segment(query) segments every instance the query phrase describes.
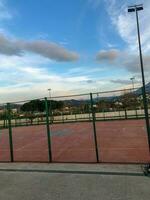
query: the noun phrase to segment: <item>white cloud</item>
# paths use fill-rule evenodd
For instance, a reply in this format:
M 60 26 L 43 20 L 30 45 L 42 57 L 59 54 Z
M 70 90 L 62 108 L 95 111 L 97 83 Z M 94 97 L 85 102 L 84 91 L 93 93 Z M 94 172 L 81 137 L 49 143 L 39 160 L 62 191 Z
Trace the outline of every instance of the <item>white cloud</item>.
M 41 41 L 27 42 L 27 41 L 23 43 L 23 48 L 25 48 L 25 50 L 33 52 L 41 55 L 45 57 L 49 58 L 53 60 L 60 61 L 74 61 L 79 59 L 79 55 L 77 53 L 73 52 L 70 51 L 54 43 L 45 41 Z
M 25 51 L 26 52 L 31 52 L 42 56 L 49 59 L 61 62 L 65 61 L 67 62 L 71 61 L 75 61 L 79 59 L 79 55 L 77 53 L 67 49 L 62 45 L 46 40 L 48 35 L 45 33 L 39 33 L 37 36 L 38 39 L 30 41 L 26 40 L 21 40 L 16 38 L 8 31 L 7 30 L 2 22 L 6 19 L 12 19 L 13 16 L 7 4 L 7 0 L 0 0 L 0 49 L 0 54 L 11 56 L 23 56 Z
M 120 53 L 120 51 L 116 49 L 111 49 L 109 50 L 102 50 L 97 53 L 96 58 L 97 61 L 107 61 L 111 62 L 118 58 Z
M 106 69 L 99 67 L 92 65 L 94 66 L 84 66 L 69 68 L 71 69 L 67 70 L 68 71 L 63 74 L 68 76 L 77 75 L 82 75 L 86 76 L 84 75 L 90 75 L 88 74 L 92 75 L 96 73 L 98 73 L 106 71 Z
M 111 49 L 116 47 L 117 45 L 109 43 L 107 43 L 107 47 Z
M 7 20 L 12 18 L 12 15 L 8 8 L 6 4 L 7 3 L 6 0 L 0 0 L 0 21 L 7 19 Z
M 28 54 L 23 57 L 14 56 L 10 57 L 2 55 L 0 57 L 0 72 L 1 76 L 0 83 L 1 87 L 0 88 L 0 102 L 18 101 L 19 100 L 31 99 L 41 97 L 48 96 L 47 88 L 52 88 L 53 95 L 60 95 L 69 94 L 77 88 L 79 93 L 83 90 L 88 90 L 87 81 L 91 80 L 89 75 L 84 75 L 67 74 L 63 74 L 55 73 L 51 68 L 52 64 L 49 60 L 36 55 L 32 55 Z M 49 68 L 46 67 L 49 65 Z
M 11 55 L 19 56 L 23 56 L 23 55 L 25 51 L 30 52 L 41 55 L 41 56 L 57 61 L 74 61 L 79 59 L 79 55 L 76 53 L 68 50 L 61 46 L 57 44 L 52 42 L 39 40 L 40 41 L 29 41 L 15 40 L 11 40 L 3 35 L 4 34 L 0 34 L 0 53 L 6 55 L 13 56 Z
M 90 75 L 95 72 L 95 73 L 100 72 L 101 68 L 92 68 L 88 67 L 87 72 L 86 69 L 84 75 L 84 69 L 80 68 L 72 70 L 70 68 L 70 73 L 67 72 L 62 74 L 54 72 L 51 67 L 54 63 L 49 62 L 49 60 L 36 55 L 29 54 L 22 57 L 14 56 L 10 57 L 2 55 L 0 57 L 0 72 L 1 76 L 0 83 L 1 87 L 0 88 L 0 103 L 7 102 L 12 102 L 22 100 L 32 99 L 41 97 L 48 96 L 48 92 L 47 89 L 50 88 L 52 89 L 52 96 L 64 95 L 95 92 L 104 90 L 108 89 L 109 91 L 115 85 L 109 82 L 108 78 L 99 78 L 97 79 Z M 49 65 L 49 68 L 46 67 Z
M 111 82 L 114 83 L 124 85 L 128 85 L 132 87 L 131 77 L 128 76 L 126 79 L 112 79 Z M 139 81 L 139 79 L 135 79 L 134 82 L 134 84 L 139 85 L 139 82 L 141 85 L 141 81 Z
M 114 68 L 118 68 L 118 69 L 122 68 L 127 70 L 127 71 L 132 73 L 135 74 L 140 74 L 141 70 L 140 65 L 139 55 L 138 57 L 134 52 L 134 55 L 131 51 L 130 53 L 126 51 L 120 51 L 116 49 L 105 50 L 104 52 L 103 50 L 97 53 L 96 58 L 97 61 L 101 63 L 105 63 L 109 65 L 109 67 Z M 148 54 L 144 54 L 143 57 L 144 67 L 145 73 L 149 73 L 150 71 L 150 64 L 149 66 L 150 60 L 150 55 Z
M 127 11 L 127 7 L 130 5 L 138 4 L 142 2 L 140 1 L 139 0 L 133 1 L 128 1 L 130 0 L 125 1 L 121 0 L 122 1 L 112 0 L 104 0 L 107 6 L 108 12 L 111 18 L 112 22 L 113 26 L 114 25 L 120 36 L 128 45 L 128 52 L 129 50 L 132 52 L 136 50 L 137 52 L 137 31 L 136 22 L 135 13 L 128 13 Z M 140 27 L 141 35 L 141 39 L 144 53 L 145 52 L 149 52 L 150 50 L 150 46 L 148 41 L 150 40 L 150 30 L 149 25 L 150 11 L 149 13 L 150 7 L 150 1 L 148 0 L 144 0 L 142 3 L 144 4 L 144 11 L 140 11 L 139 14 Z
M 41 33 L 37 37 L 41 39 L 39 40 L 35 40 L 31 41 L 23 40 L 25 41 L 15 38 L 5 27 L 4 20 L 12 19 L 13 15 L 11 10 L 10 12 L 8 5 L 7 4 L 7 0 L 0 0 L 0 49 L 0 54 L 11 56 L 23 56 L 25 52 L 31 52 L 42 56 L 49 59 L 57 61 L 64 61 L 68 62 L 71 61 L 75 61 L 79 59 L 79 55 L 77 53 L 67 49 L 60 45 L 53 42 L 46 41 L 47 35 L 43 33 Z
M 0 68 L 1 78 L 0 82 L 1 86 L 0 91 L 1 95 L 0 98 L 0 102 L 17 101 L 19 100 L 30 99 L 41 97 L 48 96 L 47 88 L 52 88 L 52 96 L 61 95 L 65 95 L 77 93 L 85 93 L 93 91 L 116 89 L 115 83 L 109 82 L 112 78 L 111 75 L 107 78 L 99 79 L 97 80 L 93 75 L 97 73 L 103 72 L 104 68 L 92 66 L 86 66 L 74 68 L 64 71 L 64 73 L 54 72 L 51 67 L 54 61 L 73 61 L 78 59 L 78 54 L 67 49 L 58 44 L 46 41 L 39 40 L 31 41 L 23 41 L 15 38 L 11 39 L 8 33 L 7 35 L 5 29 L 1 28 L 0 43 L 0 53 L 4 55 L 0 55 Z M 124 5 L 117 8 L 116 0 L 108 0 L 109 13 L 111 17 L 112 21 L 123 40 L 127 42 L 131 50 L 135 49 L 136 47 L 130 44 L 135 44 L 136 36 L 135 32 L 136 30 L 136 24 L 132 25 L 134 16 L 130 16 L 125 12 L 126 8 Z M 113 62 L 120 61 L 124 56 L 128 62 L 124 62 L 123 66 L 131 72 L 135 72 L 131 65 L 132 60 L 128 56 L 122 55 L 118 58 L 118 50 L 113 49 L 108 52 L 98 52 L 102 60 L 112 60 Z M 12 15 L 3 3 L 3 17 L 0 13 L 0 20 L 6 19 L 10 19 Z M 102 0 L 88 0 L 94 9 L 98 8 Z M 145 38 L 145 49 L 149 49 L 150 47 L 146 42 L 149 37 L 148 30 L 143 36 Z M 47 39 L 47 35 L 43 34 L 39 34 L 38 39 Z M 135 66 L 137 65 L 136 60 L 136 55 L 134 55 L 134 59 Z M 107 44 L 111 48 L 115 48 L 111 44 Z M 125 22 L 129 19 L 129 24 Z M 119 76 L 115 78 L 119 81 Z M 1 3 L 5 1 L 0 0 Z M 48 64 L 50 68 L 47 68 Z

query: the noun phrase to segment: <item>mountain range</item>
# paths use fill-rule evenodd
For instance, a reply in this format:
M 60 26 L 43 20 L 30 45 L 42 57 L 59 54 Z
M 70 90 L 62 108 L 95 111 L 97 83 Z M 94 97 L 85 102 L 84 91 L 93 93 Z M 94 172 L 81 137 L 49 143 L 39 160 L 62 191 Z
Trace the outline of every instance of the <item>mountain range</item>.
M 66 106 L 68 105 L 77 106 L 81 105 L 85 103 L 90 103 L 90 100 L 89 99 L 79 100 L 73 99 L 69 99 L 71 100 L 64 100 L 64 102 L 66 105 Z M 117 98 L 121 96 L 113 95 L 115 96 L 100 97 L 93 98 L 94 103 L 96 103 L 98 99 L 99 100 L 104 100 L 104 99 L 108 101 L 115 101 L 119 99 Z M 138 96 L 142 94 L 142 87 L 138 89 L 133 93 L 136 94 Z M 150 94 L 150 81 L 147 85 L 146 83 L 146 93 L 149 94 Z M 16 104 L 11 104 L 11 108 L 18 108 L 21 106 Z M 0 105 L 0 109 L 3 109 L 3 106 Z
M 146 93 L 149 94 L 150 94 L 150 81 L 147 85 L 146 83 Z M 134 94 L 139 95 L 142 93 L 142 87 L 138 89 L 134 92 L 136 93 Z

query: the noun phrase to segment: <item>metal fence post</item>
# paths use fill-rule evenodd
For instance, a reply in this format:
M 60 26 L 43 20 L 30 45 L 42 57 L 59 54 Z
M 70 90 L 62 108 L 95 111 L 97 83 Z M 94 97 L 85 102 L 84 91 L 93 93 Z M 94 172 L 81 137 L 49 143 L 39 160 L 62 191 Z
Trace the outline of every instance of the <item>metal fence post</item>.
M 103 110 L 103 117 L 105 121 L 106 119 L 105 114 L 105 110 Z
M 125 111 L 125 119 L 128 119 L 127 112 L 126 108 Z
M 119 108 L 119 119 L 121 119 L 120 110 Z
M 47 99 L 45 96 L 45 103 L 46 115 L 46 119 L 47 133 L 48 146 L 48 150 L 49 162 L 52 162 L 52 158 L 51 145 L 51 135 L 50 137 L 51 134 L 49 124 L 49 112 Z
M 9 139 L 10 153 L 10 157 L 12 163 L 14 161 L 13 148 L 12 132 L 11 120 L 11 116 L 10 103 L 7 103 L 7 110 L 8 116 L 7 114 L 8 119 L 8 123 L 9 135 Z
M 136 108 L 136 119 L 138 119 L 138 115 L 137 110 Z
M 62 113 L 62 123 L 64 123 L 64 113 Z
M 90 111 L 90 105 L 88 105 L 88 110 L 89 118 L 89 122 L 91 120 Z
M 75 120 L 77 123 L 77 117 L 75 112 Z
M 92 115 L 93 128 L 94 134 L 94 138 L 95 146 L 96 156 L 97 162 L 99 162 L 99 158 L 98 147 L 97 139 L 96 130 L 96 126 L 95 121 L 96 121 L 95 117 L 95 113 L 93 105 L 93 97 L 91 92 L 90 94 L 91 107 Z

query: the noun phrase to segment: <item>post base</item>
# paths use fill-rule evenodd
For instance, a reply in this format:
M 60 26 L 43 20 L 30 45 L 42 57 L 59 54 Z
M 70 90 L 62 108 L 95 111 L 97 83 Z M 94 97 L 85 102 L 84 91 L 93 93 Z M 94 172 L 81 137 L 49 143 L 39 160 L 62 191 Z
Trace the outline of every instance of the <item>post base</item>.
M 143 171 L 143 172 L 145 176 L 149 176 L 150 174 L 150 163 L 145 165 L 144 164 Z

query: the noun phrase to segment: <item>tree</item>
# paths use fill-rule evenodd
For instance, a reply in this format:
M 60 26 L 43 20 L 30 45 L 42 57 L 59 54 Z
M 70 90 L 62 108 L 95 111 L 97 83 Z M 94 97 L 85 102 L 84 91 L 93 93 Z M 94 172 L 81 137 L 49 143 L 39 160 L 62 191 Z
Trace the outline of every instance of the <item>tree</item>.
M 51 108 L 53 110 L 57 110 L 55 109 L 60 110 L 63 108 L 64 105 L 64 102 L 62 101 L 60 101 L 48 100 L 48 108 L 50 109 Z
M 44 112 L 45 109 L 44 102 L 40 100 L 33 100 L 29 102 L 22 105 L 20 109 L 21 111 L 26 112 L 31 112 L 29 113 L 38 112 Z
M 111 102 L 105 99 L 103 99 L 97 102 L 97 106 L 99 111 L 108 111 L 111 107 Z
M 31 121 L 31 125 L 33 123 L 33 119 L 37 117 L 37 115 L 35 115 L 35 112 L 42 113 L 45 111 L 45 101 L 43 100 L 33 100 L 31 101 L 26 103 L 21 106 L 20 110 L 24 112 L 25 112 L 25 117 L 29 119 Z M 62 109 L 64 104 L 63 101 L 59 101 L 49 100 L 47 101 L 48 103 L 48 110 L 50 111 L 58 109 L 60 109 L 58 110 Z M 52 111 L 51 114 L 52 116 Z M 39 114 L 38 115 L 39 117 Z M 41 117 L 41 114 L 40 115 Z M 43 114 L 42 115 L 43 117 Z
M 140 104 L 140 103 L 136 94 L 131 93 L 127 93 L 123 95 L 122 95 L 120 99 L 121 104 L 122 102 L 122 107 L 125 109 L 133 109 L 137 108 Z
M 21 106 L 20 110 L 24 112 L 25 112 L 25 117 L 29 119 L 31 123 L 32 124 L 33 124 L 33 120 L 37 117 L 34 112 L 44 112 L 45 108 L 44 101 L 38 100 L 33 100 L 31 101 L 26 103 Z

